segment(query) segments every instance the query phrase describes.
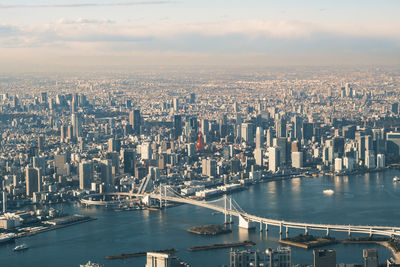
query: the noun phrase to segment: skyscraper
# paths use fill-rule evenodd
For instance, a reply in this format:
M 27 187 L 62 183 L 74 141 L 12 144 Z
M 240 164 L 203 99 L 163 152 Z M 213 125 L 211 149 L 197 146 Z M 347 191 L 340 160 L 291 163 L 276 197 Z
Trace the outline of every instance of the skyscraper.
M 181 136 L 182 130 L 182 119 L 181 115 L 174 115 L 173 122 L 173 130 L 174 138 L 177 139 Z
M 269 171 L 274 172 L 274 173 L 277 172 L 278 168 L 280 165 L 280 149 L 277 147 L 270 147 L 269 150 Z
M 314 260 L 314 262 L 313 267 L 336 267 L 336 254 L 335 250 L 313 250 Z
M 276 131 L 276 136 L 277 138 L 281 137 L 285 137 L 286 139 L 286 120 L 285 118 L 281 118 L 277 120 L 275 125 Z
M 80 114 L 76 113 L 74 113 L 71 115 L 72 133 L 73 137 L 77 139 L 79 137 L 81 137 L 81 119 Z
M 256 132 L 256 148 L 263 148 L 264 144 L 264 135 L 262 127 L 257 127 Z
M 28 165 L 25 169 L 25 173 L 26 191 L 26 195 L 31 197 L 34 192 L 38 192 L 40 191 L 41 177 L 40 170 L 37 168 L 32 168 L 34 167 Z
M 131 111 L 129 115 L 129 124 L 132 125 L 133 131 L 135 135 L 140 135 L 141 119 L 141 117 L 140 110 L 133 110 L 135 111 Z
M 92 161 L 82 161 L 79 166 L 79 186 L 81 190 L 88 189 L 90 189 L 90 184 L 92 180 L 93 176 L 93 165 Z
M 364 267 L 378 267 L 379 263 L 378 258 L 378 253 L 376 249 L 370 248 L 372 249 L 363 249 L 363 255 L 364 263 Z

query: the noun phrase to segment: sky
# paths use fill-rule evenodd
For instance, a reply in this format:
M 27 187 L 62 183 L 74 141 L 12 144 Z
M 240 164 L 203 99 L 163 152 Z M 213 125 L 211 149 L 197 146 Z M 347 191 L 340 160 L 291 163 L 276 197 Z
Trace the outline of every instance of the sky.
M 122 67 L 163 65 L 186 66 L 194 65 L 241 66 L 330 65 L 389 64 L 400 64 L 400 0 L 394 0 L 263 0 L 180 0 L 172 1 L 88 0 L 0 0 L 0 70 L 78 69 L 102 67 L 107 69 Z

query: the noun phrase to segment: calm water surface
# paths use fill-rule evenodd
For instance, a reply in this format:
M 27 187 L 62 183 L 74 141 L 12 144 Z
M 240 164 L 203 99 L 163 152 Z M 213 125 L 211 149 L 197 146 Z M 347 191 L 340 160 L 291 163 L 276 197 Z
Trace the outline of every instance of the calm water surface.
M 97 217 L 97 220 L 60 229 L 17 240 L 16 245 L 25 242 L 31 247 L 27 250 L 22 252 L 11 251 L 16 244 L 0 245 L 0 266 L 55 266 L 64 267 L 77 266 L 90 260 L 109 266 L 145 266 L 145 258 L 134 258 L 123 260 L 104 260 L 106 255 L 173 248 L 178 249 L 177 256 L 197 267 L 229 264 L 229 249 L 195 252 L 188 252 L 187 248 L 194 246 L 243 240 L 253 240 L 257 244 L 255 248 L 262 249 L 278 246 L 279 228 L 271 228 L 267 235 L 256 230 L 252 231 L 238 229 L 237 224 L 233 225 L 231 234 L 213 237 L 198 236 L 187 232 L 187 228 L 197 225 L 223 223 L 223 215 L 212 215 L 212 211 L 199 207 L 183 205 L 162 211 L 138 211 L 118 212 L 92 208 L 81 208 L 77 206 L 64 206 L 65 211 L 81 213 Z M 271 218 L 314 223 L 380 225 L 400 226 L 400 185 L 392 182 L 394 175 L 400 175 L 400 171 L 390 170 L 383 173 L 366 174 L 346 177 L 297 178 L 290 180 L 265 183 L 252 186 L 247 190 L 235 193 L 233 197 L 245 211 L 257 215 Z M 328 247 L 336 250 L 338 263 L 362 263 L 362 250 L 366 246 L 338 244 Z M 293 263 L 312 264 L 312 251 L 292 248 Z M 388 249 L 377 246 L 381 263 L 392 254 Z M 327 188 L 336 191 L 333 195 L 322 194 Z M 302 231 L 291 230 L 289 235 L 296 235 Z M 335 234 L 334 237 L 346 237 L 344 233 Z M 326 233 L 310 232 L 314 234 L 324 235 Z

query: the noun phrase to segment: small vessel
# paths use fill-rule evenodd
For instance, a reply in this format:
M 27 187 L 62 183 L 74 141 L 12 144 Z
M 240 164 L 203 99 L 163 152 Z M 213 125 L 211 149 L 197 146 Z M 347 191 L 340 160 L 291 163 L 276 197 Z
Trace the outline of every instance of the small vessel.
M 393 179 L 393 181 L 394 183 L 399 182 L 400 182 L 400 178 L 397 176 L 396 175 Z
M 15 239 L 16 235 L 12 233 L 8 233 L 10 234 L 0 234 L 0 244 L 1 244 L 13 241 Z
M 18 251 L 25 250 L 29 248 L 28 245 L 27 246 L 24 242 L 23 244 L 19 245 L 14 248 L 14 251 Z
M 323 190 L 323 193 L 327 195 L 333 195 L 335 193 L 334 190 L 330 189 L 325 189 L 327 190 Z
M 81 264 L 80 267 L 101 267 L 101 265 L 90 261 L 87 261 L 89 262 L 85 264 Z

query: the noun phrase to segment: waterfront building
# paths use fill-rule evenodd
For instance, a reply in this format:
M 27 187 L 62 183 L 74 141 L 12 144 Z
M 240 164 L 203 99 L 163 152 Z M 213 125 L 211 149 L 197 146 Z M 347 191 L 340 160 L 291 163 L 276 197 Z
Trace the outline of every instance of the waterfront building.
M 313 267 L 336 267 L 336 251 L 334 250 L 313 250 L 313 258 L 314 260 Z
M 269 150 L 269 171 L 273 172 L 273 173 L 277 172 L 280 165 L 280 148 L 276 147 L 270 147 Z
M 378 267 L 379 263 L 378 258 L 378 253 L 376 249 L 363 249 L 363 253 L 364 265 L 362 266 L 367 267 Z
M 147 252 L 146 259 L 147 257 L 146 267 L 190 267 L 190 265 L 181 261 L 176 257 L 170 254 L 164 253 L 151 252 Z
M 291 248 L 289 247 L 279 247 L 275 250 L 271 249 L 270 248 L 266 250 L 267 260 L 268 263 L 270 267 L 291 267 L 292 265 L 291 252 Z
M 92 161 L 82 161 L 79 165 L 79 188 L 82 190 L 86 189 L 90 189 L 90 187 L 93 177 L 93 165 Z
M 303 152 L 300 152 L 296 151 L 298 152 L 294 151 L 296 152 L 292 152 L 292 167 L 295 168 L 302 168 L 303 166 Z

